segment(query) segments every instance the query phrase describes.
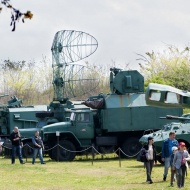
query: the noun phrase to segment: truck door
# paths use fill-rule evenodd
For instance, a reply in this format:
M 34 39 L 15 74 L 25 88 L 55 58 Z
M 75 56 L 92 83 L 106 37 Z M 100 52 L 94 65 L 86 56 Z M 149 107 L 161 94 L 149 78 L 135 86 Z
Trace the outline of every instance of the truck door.
M 93 120 L 91 116 L 92 113 L 88 112 L 84 112 L 80 113 L 77 113 L 76 117 L 75 121 L 76 119 L 76 136 L 80 139 L 90 139 L 94 138 L 94 129 Z

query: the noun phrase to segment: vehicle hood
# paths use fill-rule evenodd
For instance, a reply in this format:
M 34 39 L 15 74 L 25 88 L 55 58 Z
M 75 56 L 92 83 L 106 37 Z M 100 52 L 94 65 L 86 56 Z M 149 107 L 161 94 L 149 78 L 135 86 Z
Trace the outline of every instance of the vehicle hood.
M 40 131 L 40 129 L 36 128 L 30 128 L 26 129 L 19 129 L 20 133 L 22 138 L 30 138 L 34 136 L 36 131 Z
M 69 122 L 60 122 L 49 125 L 47 125 L 43 127 L 42 126 L 43 133 L 48 133 L 51 132 L 49 133 L 59 131 L 61 132 L 62 131 L 67 131 L 65 130 L 70 129 L 71 125 L 71 124 L 70 120 Z

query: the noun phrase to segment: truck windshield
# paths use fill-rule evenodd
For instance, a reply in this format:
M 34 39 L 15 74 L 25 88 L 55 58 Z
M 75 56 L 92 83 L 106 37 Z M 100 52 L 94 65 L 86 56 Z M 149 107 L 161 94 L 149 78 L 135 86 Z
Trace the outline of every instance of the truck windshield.
M 77 116 L 77 121 L 82 122 L 89 122 L 90 119 L 89 114 L 90 113 L 78 113 Z

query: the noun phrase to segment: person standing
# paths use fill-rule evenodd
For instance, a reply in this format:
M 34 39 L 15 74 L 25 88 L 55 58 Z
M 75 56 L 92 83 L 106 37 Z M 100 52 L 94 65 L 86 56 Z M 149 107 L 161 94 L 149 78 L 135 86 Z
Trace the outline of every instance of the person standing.
M 156 150 L 154 144 L 153 146 L 154 141 L 153 137 L 149 136 L 151 137 L 148 137 L 148 141 L 147 145 L 144 145 L 143 147 L 146 151 L 146 157 L 144 163 L 146 170 L 146 174 L 147 178 L 146 182 L 148 182 L 150 184 L 154 183 L 153 182 L 151 176 L 152 170 L 154 165 L 154 161 L 156 165 L 157 163 L 156 154 Z
M 175 178 L 174 174 L 175 176 L 175 169 L 173 167 L 173 161 L 175 154 L 178 150 L 178 147 L 175 146 L 173 147 L 172 148 L 173 155 L 172 153 L 170 162 L 171 168 L 171 173 L 170 186 L 173 187 L 174 187 L 174 184 L 173 183 Z
M 186 170 L 188 166 L 187 161 L 188 160 L 190 160 L 189 154 L 188 153 L 186 149 L 185 148 L 185 144 L 184 142 L 180 142 L 179 145 L 179 151 L 177 152 L 176 153 L 174 157 L 173 163 L 173 167 L 174 171 L 176 168 L 176 172 L 177 182 L 178 188 L 182 188 L 184 187 L 185 177 Z
M 162 145 L 162 160 L 164 163 L 164 168 L 163 181 L 166 181 L 167 176 L 168 172 L 168 168 L 169 169 L 171 165 L 170 166 L 172 151 L 172 147 L 174 146 L 178 147 L 178 142 L 175 138 L 176 136 L 175 132 L 170 132 L 169 134 L 169 138 L 164 141 Z
M 10 139 L 12 143 L 12 164 L 15 164 L 15 160 L 16 154 L 17 153 L 20 163 L 21 164 L 25 164 L 22 158 L 22 151 L 23 143 L 22 143 L 18 127 L 16 126 L 15 126 L 13 131 L 10 136 Z
M 43 159 L 43 153 L 44 147 L 43 142 L 40 136 L 39 135 L 39 131 L 37 131 L 36 130 L 35 135 L 32 139 L 32 140 L 34 147 L 32 163 L 33 165 L 35 162 L 35 160 L 37 156 L 38 153 L 39 155 L 39 157 L 41 164 L 45 164 L 45 163 Z

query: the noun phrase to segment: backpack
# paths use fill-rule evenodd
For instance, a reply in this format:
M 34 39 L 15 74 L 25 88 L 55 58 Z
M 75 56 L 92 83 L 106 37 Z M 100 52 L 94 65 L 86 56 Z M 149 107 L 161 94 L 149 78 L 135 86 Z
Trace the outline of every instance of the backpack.
M 144 148 L 142 148 L 137 156 L 137 161 L 144 162 L 146 161 L 146 149 Z

